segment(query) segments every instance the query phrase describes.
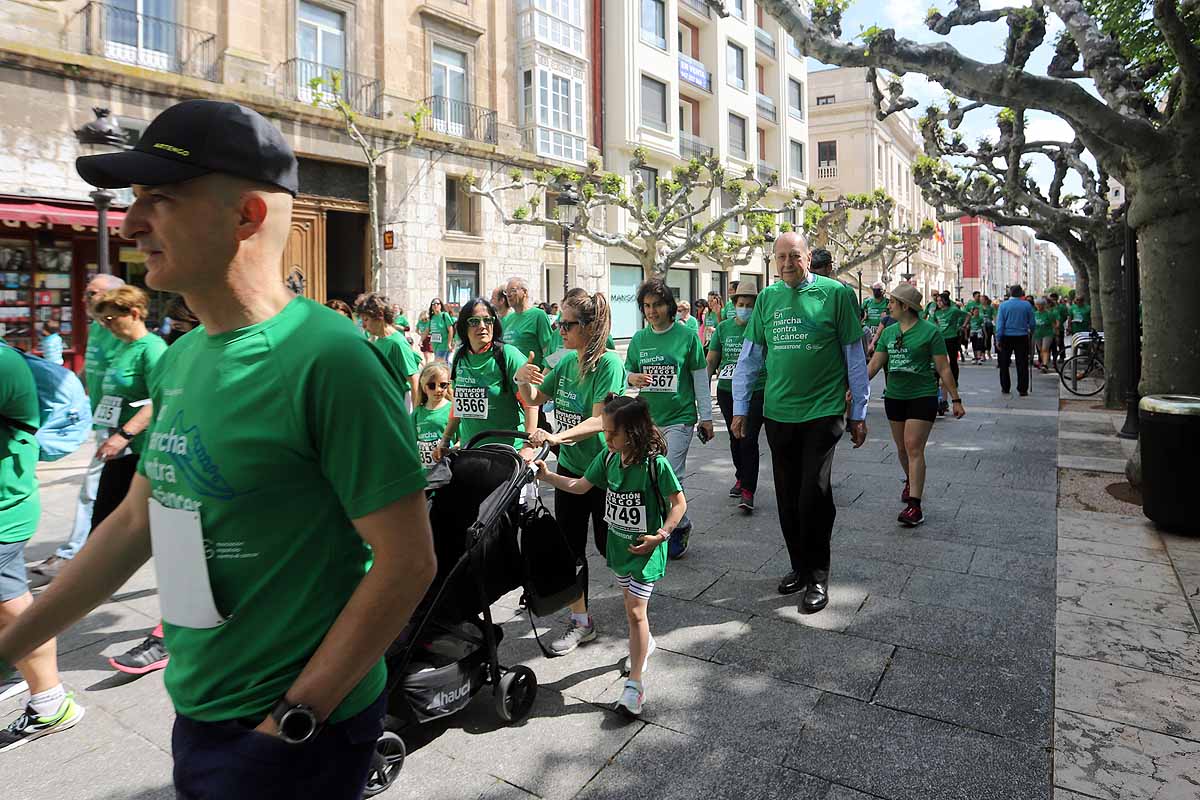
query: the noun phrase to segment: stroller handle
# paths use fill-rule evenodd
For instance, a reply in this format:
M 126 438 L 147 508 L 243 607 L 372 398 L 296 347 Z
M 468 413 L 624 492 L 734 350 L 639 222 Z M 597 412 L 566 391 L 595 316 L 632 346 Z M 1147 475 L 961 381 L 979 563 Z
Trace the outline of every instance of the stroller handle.
M 497 437 L 519 439 L 526 441 L 530 439 L 530 434 L 523 431 L 507 430 L 496 429 L 482 431 L 471 438 L 466 445 L 466 449 L 474 448 L 481 440 L 488 438 Z M 534 460 L 544 460 L 550 452 L 550 447 L 548 443 L 544 443 L 540 451 Z

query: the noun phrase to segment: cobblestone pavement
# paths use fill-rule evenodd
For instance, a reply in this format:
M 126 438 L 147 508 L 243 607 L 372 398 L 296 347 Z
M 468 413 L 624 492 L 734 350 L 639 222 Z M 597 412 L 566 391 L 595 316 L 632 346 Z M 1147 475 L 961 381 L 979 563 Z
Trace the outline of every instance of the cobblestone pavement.
M 658 648 L 646 677 L 645 718 L 630 724 L 607 708 L 618 696 L 626 636 L 620 592 L 597 554 L 592 557 L 592 605 L 602 636 L 563 659 L 544 660 L 511 595 L 494 608 L 506 631 L 501 658 L 533 667 L 542 686 L 531 717 L 517 728 L 501 727 L 485 691 L 461 714 L 422 731 L 389 798 L 616 798 L 643 794 L 660 798 L 910 799 L 1021 800 L 1028 798 L 1191 797 L 1181 778 L 1200 748 L 1196 628 L 1186 601 L 1155 603 L 1139 582 L 1163 579 L 1164 552 L 1144 529 L 1128 537 L 1056 509 L 1058 392 L 1052 377 L 1036 376 L 1031 397 L 1002 397 L 992 366 L 963 367 L 966 419 L 938 421 L 930 443 L 925 525 L 906 531 L 895 522 L 902 482 L 879 399 L 871 402 L 869 442 L 856 451 L 844 440 L 833 464 L 837 505 L 830 606 L 816 616 L 797 613 L 798 596 L 779 597 L 775 583 L 787 570 L 764 440 L 764 478 L 753 517 L 745 517 L 725 494 L 732 477 L 725 432 L 707 446 L 694 443 L 684 484 L 696 530 L 688 557 L 671 564 L 649 607 Z M 157 618 L 155 583 L 149 566 L 60 640 L 61 669 L 89 713 L 79 728 L 4 756 L 4 798 L 170 798 L 170 707 L 157 674 L 132 681 L 109 670 L 104 659 L 138 642 Z M 30 561 L 47 556 L 69 528 L 80 463 L 44 469 L 46 517 L 29 550 Z M 1130 680 L 1157 715 L 1150 726 L 1124 701 Z M 1097 771 L 1119 769 L 1132 777 L 1096 790 Z M 1131 599 L 1128 611 L 1105 614 L 1114 592 Z M 1130 755 L 1150 737 L 1162 758 Z M 1182 542 L 1180 551 L 1200 558 L 1196 543 Z M 1104 764 L 1087 758 L 1106 747 Z M 1053 755 L 1057 707 L 1059 757 Z

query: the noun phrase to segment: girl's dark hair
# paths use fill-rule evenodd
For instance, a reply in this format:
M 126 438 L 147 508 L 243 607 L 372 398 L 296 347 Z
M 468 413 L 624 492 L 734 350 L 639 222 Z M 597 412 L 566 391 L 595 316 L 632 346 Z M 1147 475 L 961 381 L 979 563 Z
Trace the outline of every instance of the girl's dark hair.
M 634 462 L 642 462 L 667 453 L 667 445 L 665 439 L 654 425 L 648 406 L 643 399 L 610 393 L 606 398 L 602 413 L 610 418 L 614 427 L 623 432 L 629 441 L 634 457 Z
M 671 289 L 663 279 L 653 278 L 645 281 L 638 287 L 637 300 L 638 307 L 644 318 L 645 314 L 643 305 L 646 297 L 650 296 L 665 303 L 667 307 L 668 318 L 673 321 L 676 317 L 678 303 Z
M 385 296 L 371 291 L 359 297 L 356 303 L 355 311 L 361 316 L 376 319 L 382 319 L 386 325 L 394 325 L 395 314 L 389 299 Z
M 442 311 L 445 312 L 446 308 L 445 304 L 438 298 L 433 298 L 430 302 L 428 312 L 432 318 L 433 312 L 433 307 L 435 303 L 442 306 Z
M 463 356 L 471 352 L 468 321 L 473 314 L 474 307 L 484 305 L 489 315 L 493 318 L 491 351 L 501 376 L 500 392 L 513 391 L 510 383 L 502 338 L 502 323 L 494 305 L 489 300 L 482 297 L 476 297 L 461 307 L 455 326 L 455 331 L 461 342 L 451 368 L 451 383 L 455 382 L 457 368 Z

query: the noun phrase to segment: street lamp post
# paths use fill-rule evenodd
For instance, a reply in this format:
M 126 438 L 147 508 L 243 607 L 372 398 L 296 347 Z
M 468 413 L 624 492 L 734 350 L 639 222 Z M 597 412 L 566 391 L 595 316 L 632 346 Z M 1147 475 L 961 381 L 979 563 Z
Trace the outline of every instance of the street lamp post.
M 902 278 L 903 278 L 905 282 L 910 282 L 914 275 L 910 270 L 910 257 L 907 253 L 905 256 L 905 270 L 902 274 Z
M 863 298 L 863 291 L 862 278 L 863 272 L 861 268 L 857 270 L 858 290 L 859 301 L 861 302 Z
M 573 189 L 569 188 L 558 196 L 557 202 L 558 220 L 562 228 L 564 253 L 563 297 L 564 301 L 569 289 L 569 247 L 571 230 L 577 222 L 579 210 L 578 206 L 579 200 Z
M 1126 365 L 1124 400 L 1126 404 L 1126 419 L 1117 436 L 1126 439 L 1137 439 L 1139 435 L 1139 409 L 1140 397 L 1138 384 L 1140 380 L 1141 340 L 1140 322 L 1138 314 L 1140 288 L 1138 272 L 1137 243 L 1137 231 L 1126 223 L 1124 270 L 1125 290 L 1127 303 L 1124 311 L 1126 336 L 1124 341 Z
M 959 260 L 956 264 L 956 297 L 958 301 L 962 302 L 962 292 L 963 288 L 962 279 L 962 264 Z
M 126 149 L 128 145 L 125 133 L 107 108 L 97 107 L 93 109 L 95 118 L 74 131 L 77 141 L 90 152 L 105 151 L 113 149 Z M 97 188 L 89 194 L 97 210 L 97 266 L 100 274 L 111 274 L 109 254 L 108 209 L 117 195 L 105 188 Z

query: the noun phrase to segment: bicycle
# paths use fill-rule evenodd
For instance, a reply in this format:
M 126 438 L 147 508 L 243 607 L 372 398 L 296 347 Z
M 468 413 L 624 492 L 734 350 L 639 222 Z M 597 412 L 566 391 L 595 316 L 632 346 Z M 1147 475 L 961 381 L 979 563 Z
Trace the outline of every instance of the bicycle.
M 1104 342 L 1099 333 L 1093 330 L 1085 341 L 1087 346 L 1075 345 L 1076 353 L 1062 363 L 1059 369 L 1059 373 L 1062 384 L 1070 392 L 1078 396 L 1091 397 L 1103 391 L 1106 381 L 1104 366 Z

